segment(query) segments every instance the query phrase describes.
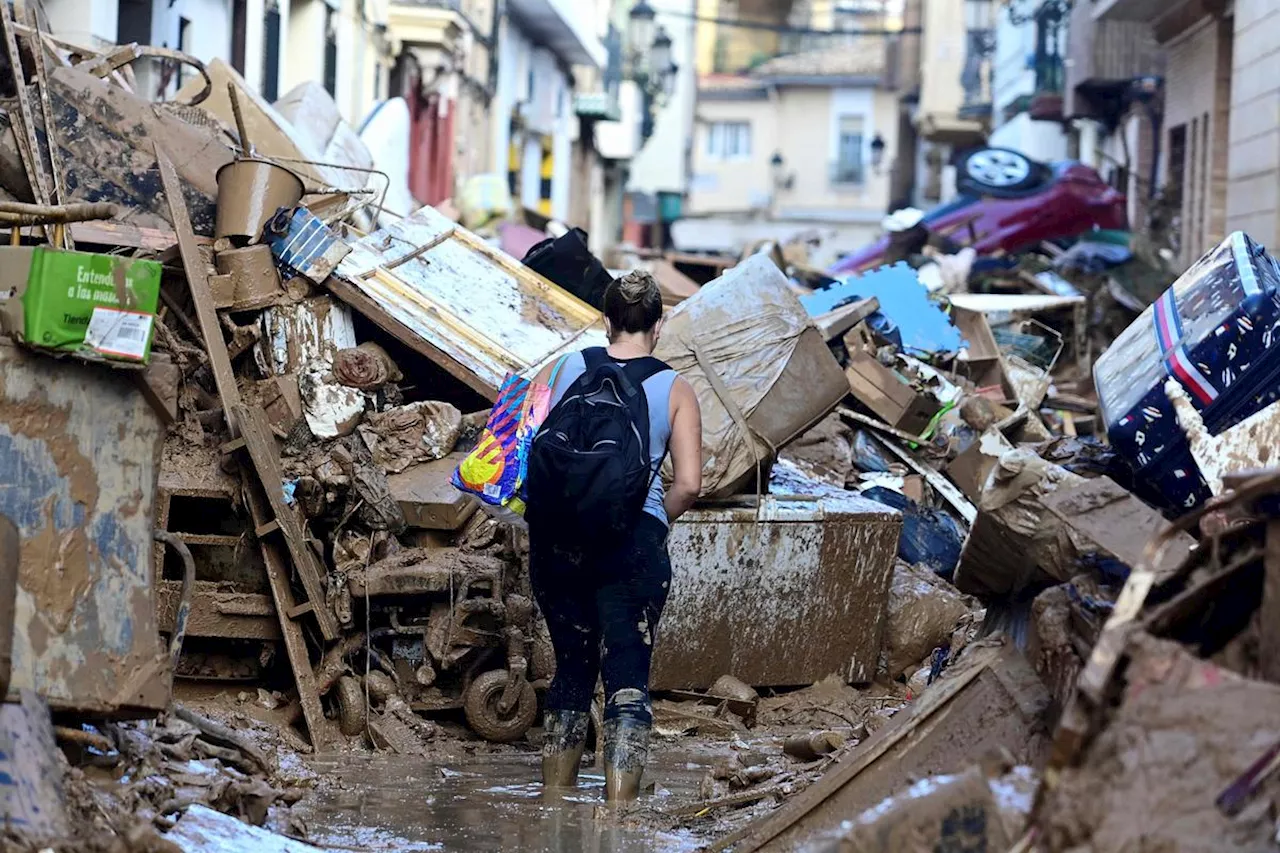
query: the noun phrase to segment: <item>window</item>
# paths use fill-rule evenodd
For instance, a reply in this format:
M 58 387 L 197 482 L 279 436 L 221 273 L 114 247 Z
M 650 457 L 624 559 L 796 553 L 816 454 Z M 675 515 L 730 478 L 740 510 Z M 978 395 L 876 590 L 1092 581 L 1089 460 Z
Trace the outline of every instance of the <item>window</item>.
M 841 116 L 839 120 L 837 147 L 837 159 L 834 167 L 833 180 L 834 184 L 861 184 L 864 179 L 864 137 L 863 120 L 861 116 Z
M 751 155 L 751 125 L 747 122 L 730 121 L 732 122 L 713 122 L 708 127 L 706 152 L 709 157 L 717 159 L 745 159 Z

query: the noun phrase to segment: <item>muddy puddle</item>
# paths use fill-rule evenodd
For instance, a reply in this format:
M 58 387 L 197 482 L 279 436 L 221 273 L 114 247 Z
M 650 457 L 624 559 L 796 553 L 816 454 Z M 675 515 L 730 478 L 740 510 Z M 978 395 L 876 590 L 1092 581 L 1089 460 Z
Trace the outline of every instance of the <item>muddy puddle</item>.
M 603 807 L 603 778 L 599 768 L 584 768 L 577 791 L 553 803 L 544 802 L 538 778 L 538 755 L 510 753 L 467 757 L 457 761 L 405 756 L 318 755 L 307 764 L 330 781 L 294 809 L 305 822 L 313 843 L 336 850 L 472 852 L 505 850 L 529 853 L 641 853 L 697 850 L 701 841 L 687 833 L 656 833 L 644 823 L 642 812 L 694 796 L 706 766 L 685 755 L 658 755 L 648 781 L 657 780 L 657 790 L 640 801 L 640 814 L 618 817 Z

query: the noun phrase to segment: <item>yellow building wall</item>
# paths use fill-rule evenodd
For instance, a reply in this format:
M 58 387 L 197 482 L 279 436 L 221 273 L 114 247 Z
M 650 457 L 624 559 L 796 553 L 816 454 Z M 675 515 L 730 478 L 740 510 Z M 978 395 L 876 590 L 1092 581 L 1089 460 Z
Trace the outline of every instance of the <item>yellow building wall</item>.
M 921 90 L 919 108 L 921 113 L 956 117 L 963 102 L 964 94 L 961 79 L 965 61 L 966 31 L 963 0 L 925 0 L 923 14 L 923 42 L 921 54 Z
M 782 154 L 784 175 L 792 182 L 778 191 L 772 209 L 796 216 L 808 211 L 821 218 L 829 212 L 884 214 L 891 192 L 892 154 L 897 145 L 897 103 L 893 93 L 880 90 L 819 87 L 785 87 L 774 91 L 768 99 L 730 101 L 700 100 L 698 109 L 693 158 L 693 176 L 689 197 L 689 211 L 692 215 L 769 209 L 774 178 L 771 160 L 775 152 Z M 832 180 L 838 122 L 842 114 L 863 116 L 865 181 L 857 185 L 836 185 Z M 748 121 L 752 128 L 752 150 L 749 158 L 722 160 L 709 155 L 706 142 L 712 122 Z M 878 172 L 870 164 L 869 142 L 878 133 L 885 144 L 884 159 Z
M 726 101 L 699 100 L 695 121 L 691 187 L 688 199 L 689 212 L 694 214 L 739 211 L 766 208 L 772 182 L 770 160 L 776 148 L 777 123 L 774 104 L 767 99 Z M 745 121 L 751 125 L 751 150 L 748 157 L 721 160 L 708 153 L 708 139 L 711 123 Z

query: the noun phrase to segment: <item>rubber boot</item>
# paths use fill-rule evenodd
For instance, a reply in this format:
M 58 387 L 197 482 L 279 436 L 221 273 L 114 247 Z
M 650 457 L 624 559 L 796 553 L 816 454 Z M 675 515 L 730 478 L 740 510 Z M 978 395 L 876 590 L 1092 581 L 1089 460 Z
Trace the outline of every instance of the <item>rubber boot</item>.
M 547 711 L 544 716 L 544 740 L 542 752 L 542 773 L 544 788 L 570 788 L 576 786 L 580 764 L 586 744 L 589 716 L 588 712 L 564 711 Z
M 604 764 L 606 801 L 612 803 L 622 803 L 635 800 L 639 794 L 643 772 L 648 757 L 650 725 L 629 716 L 620 716 L 604 722 Z

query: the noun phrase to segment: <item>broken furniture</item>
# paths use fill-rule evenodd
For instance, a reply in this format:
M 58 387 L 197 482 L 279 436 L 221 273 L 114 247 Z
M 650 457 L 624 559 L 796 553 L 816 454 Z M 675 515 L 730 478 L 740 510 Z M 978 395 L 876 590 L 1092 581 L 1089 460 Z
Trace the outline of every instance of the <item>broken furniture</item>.
M 55 709 L 106 714 L 150 713 L 164 708 L 169 700 L 169 664 L 155 618 L 152 518 L 164 424 L 125 371 L 37 354 L 0 340 L 0 470 L 7 487 L 0 491 L 0 513 L 16 522 L 21 535 L 21 563 L 15 618 L 11 696 L 21 689 L 32 689 Z
M 411 709 L 429 713 L 463 708 L 469 725 L 480 736 L 494 742 L 510 742 L 524 735 L 536 718 L 538 701 L 530 680 L 529 661 L 533 659 L 533 601 L 509 589 L 506 564 L 498 558 L 467 553 L 452 547 L 406 549 L 351 574 L 348 586 L 353 600 L 368 600 L 370 610 L 369 641 L 381 652 Z M 339 693 L 340 713 L 344 719 L 364 709 L 346 707 Z
M 326 285 L 333 294 L 407 346 L 434 361 L 466 386 L 492 401 L 508 372 L 522 373 L 546 363 L 562 353 L 604 344 L 602 317 L 596 310 L 531 271 L 428 206 L 414 214 L 355 243 Z

